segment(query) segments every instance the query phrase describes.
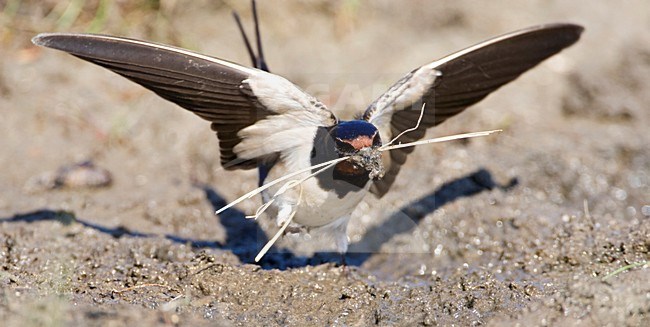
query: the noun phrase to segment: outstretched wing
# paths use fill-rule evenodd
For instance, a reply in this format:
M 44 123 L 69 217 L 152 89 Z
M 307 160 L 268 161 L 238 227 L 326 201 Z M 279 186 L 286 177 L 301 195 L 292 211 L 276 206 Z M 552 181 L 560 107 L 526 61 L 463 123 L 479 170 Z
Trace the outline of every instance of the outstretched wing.
M 549 57 L 576 42 L 584 28 L 570 24 L 552 24 L 533 27 L 500 36 L 473 46 L 416 69 L 401 79 L 366 109 L 362 118 L 372 123 L 379 129 L 382 140 L 386 142 L 408 129 L 416 126 L 423 104 L 426 104 L 424 116 L 418 129 L 403 135 L 395 142 L 402 143 L 410 142 L 420 139 L 425 135 L 426 129 L 437 125 L 483 99 L 492 92 L 511 81 Z M 413 146 L 390 151 L 390 156 L 385 156 L 387 171 L 383 179 L 375 182 L 370 190 L 378 196 L 382 196 L 388 191 L 408 154 L 413 151 Z
M 223 60 L 166 45 L 125 38 L 91 34 L 75 34 L 54 33 L 38 35 L 32 40 L 35 44 L 63 51 L 111 70 L 141 85 L 162 97 L 184 108 L 209 121 L 219 140 L 222 165 L 228 169 L 248 169 L 257 167 L 258 163 L 275 160 L 281 153 L 306 144 L 305 135 L 316 132 L 316 127 L 336 125 L 337 117 L 322 104 L 282 77 L 256 69 L 245 67 Z

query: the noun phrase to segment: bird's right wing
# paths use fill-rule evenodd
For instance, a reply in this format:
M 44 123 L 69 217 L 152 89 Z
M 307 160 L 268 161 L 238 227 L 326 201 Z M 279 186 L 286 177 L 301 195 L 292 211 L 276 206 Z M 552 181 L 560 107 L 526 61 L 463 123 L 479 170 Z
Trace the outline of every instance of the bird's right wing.
M 244 169 L 255 168 L 260 163 L 274 160 L 280 155 L 298 147 L 311 145 L 304 140 L 306 135 L 315 134 L 318 126 L 332 126 L 337 123 L 337 118 L 321 103 L 284 78 L 258 69 L 244 67 L 227 61 L 170 46 L 132 39 L 92 34 L 47 33 L 38 35 L 32 40 L 35 44 L 67 52 L 75 56 L 106 68 L 131 80 L 209 121 L 219 140 L 222 165 L 228 169 Z

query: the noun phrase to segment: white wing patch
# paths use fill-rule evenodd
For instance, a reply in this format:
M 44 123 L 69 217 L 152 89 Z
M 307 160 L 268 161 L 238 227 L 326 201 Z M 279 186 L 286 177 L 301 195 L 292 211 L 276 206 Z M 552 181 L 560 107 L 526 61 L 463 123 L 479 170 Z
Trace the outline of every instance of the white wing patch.
M 243 140 L 232 149 L 240 158 L 249 159 L 255 158 L 278 152 L 283 152 L 290 149 L 302 146 L 309 146 L 310 150 L 312 146 L 311 141 L 314 139 L 317 127 L 305 125 L 301 124 L 300 119 L 294 119 L 293 114 L 289 113 L 283 115 L 271 116 L 241 130 L 237 135 Z
M 377 109 L 377 113 L 371 117 L 370 122 L 379 127 L 381 139 L 386 142 L 391 139 L 394 135 L 390 135 L 390 121 L 395 110 L 402 110 L 413 105 L 418 101 L 422 99 L 426 92 L 430 90 L 438 77 L 442 75 L 441 71 L 435 70 L 439 63 L 433 62 L 416 70 L 401 84 L 395 86 L 394 89 L 387 91 L 375 104 Z M 414 108 L 418 110 L 421 108 Z
M 233 150 L 239 158 L 251 159 L 304 146 L 311 150 L 311 141 L 314 137 L 318 126 L 332 126 L 336 123 L 336 119 L 324 105 L 281 76 L 260 71 L 243 81 L 251 90 L 259 103 L 266 109 L 278 115 L 271 115 L 243 129 L 237 134 L 242 140 Z
M 319 101 L 299 88 L 288 80 L 278 75 L 272 74 L 262 71 L 257 71 L 242 83 L 248 85 L 259 102 L 268 110 L 278 114 L 286 114 L 290 113 L 300 116 L 300 124 L 314 126 L 330 126 L 335 124 L 336 120 L 330 111 Z

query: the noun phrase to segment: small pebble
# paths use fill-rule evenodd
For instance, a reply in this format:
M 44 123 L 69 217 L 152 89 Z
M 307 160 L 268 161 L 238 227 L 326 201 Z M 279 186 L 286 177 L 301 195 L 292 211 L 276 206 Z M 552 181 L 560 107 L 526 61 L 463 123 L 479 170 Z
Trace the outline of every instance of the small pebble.
M 641 212 L 644 216 L 649 217 L 650 217 L 650 205 L 645 205 L 641 208 Z
M 54 172 L 47 172 L 30 178 L 25 185 L 24 189 L 30 193 L 35 192 L 63 188 L 73 189 L 88 188 L 98 188 L 110 186 L 112 182 L 112 176 L 110 172 L 104 168 L 98 167 L 91 161 L 85 161 L 68 165 L 62 166 Z

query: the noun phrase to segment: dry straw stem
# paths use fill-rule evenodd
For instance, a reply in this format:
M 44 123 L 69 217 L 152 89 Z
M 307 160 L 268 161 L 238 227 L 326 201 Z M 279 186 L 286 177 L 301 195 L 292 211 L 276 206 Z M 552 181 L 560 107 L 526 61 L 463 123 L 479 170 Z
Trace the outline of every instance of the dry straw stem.
M 602 281 L 606 281 L 606 280 L 619 274 L 625 271 L 635 268 L 648 265 L 650 263 L 647 261 L 642 261 L 638 262 L 621 267 L 608 274 L 601 279 Z
M 394 142 L 399 138 L 405 134 L 418 129 L 421 123 L 424 114 L 426 103 L 424 103 L 421 108 L 419 117 L 417 122 L 415 126 L 410 128 L 403 131 L 386 144 L 381 146 L 380 149 L 382 151 L 387 148 Z
M 328 161 L 330 164 L 303 178 L 299 180 L 291 180 L 285 183 L 272 197 L 268 202 L 259 207 L 254 215 L 246 216 L 246 218 L 252 218 L 257 219 L 277 198 L 277 197 L 285 192 L 289 189 L 301 185 L 305 181 L 310 178 L 319 174 L 323 171 L 330 168 L 340 161 L 339 159 L 346 159 L 350 157 L 346 157 Z M 302 194 L 302 188 L 301 191 Z
M 316 165 L 308 167 L 286 175 L 266 184 L 251 191 L 245 194 L 239 198 L 218 210 L 214 213 L 217 215 L 239 203 L 256 195 L 276 184 L 302 173 L 331 164 L 340 162 L 349 158 L 350 157 L 344 157 L 337 159 L 333 160 Z
M 432 139 L 421 140 L 408 143 L 393 145 L 384 148 L 380 151 L 387 151 L 402 148 L 415 146 L 420 145 L 436 143 L 445 142 L 453 140 L 465 139 L 484 136 L 503 131 L 500 129 L 495 130 L 468 133 L 451 135 Z
M 276 233 L 272 239 L 268 241 L 255 258 L 255 262 L 259 262 L 261 259 L 268 251 L 281 235 L 283 235 L 285 230 L 291 222 L 297 211 L 296 209 L 300 204 L 302 197 L 302 186 L 300 189 L 300 194 L 297 202 L 290 215 L 285 221 L 280 229 Z M 296 184 L 299 185 L 305 180 L 313 175 L 315 175 L 321 171 L 317 171 L 317 172 L 307 177 L 301 181 Z M 329 166 L 322 169 L 323 170 L 329 168 Z
M 299 180 L 290 180 L 281 187 L 267 203 L 261 206 L 257 211 L 255 215 L 250 217 L 256 219 L 268 208 L 270 204 L 274 202 L 276 198 L 290 188 L 301 185 L 305 181 L 310 178 L 335 165 L 339 160 L 331 160 L 330 164 L 307 176 Z M 302 197 L 302 188 L 301 186 L 299 197 L 297 202 L 288 218 L 284 221 L 282 226 L 274 236 L 262 249 L 255 258 L 255 262 L 259 262 L 277 240 L 284 232 L 291 222 L 297 211 L 297 209 L 300 204 Z M 346 159 L 350 157 L 345 157 Z

